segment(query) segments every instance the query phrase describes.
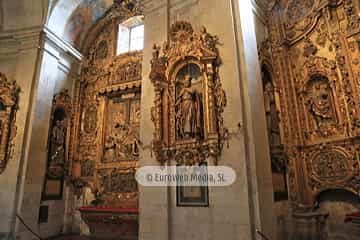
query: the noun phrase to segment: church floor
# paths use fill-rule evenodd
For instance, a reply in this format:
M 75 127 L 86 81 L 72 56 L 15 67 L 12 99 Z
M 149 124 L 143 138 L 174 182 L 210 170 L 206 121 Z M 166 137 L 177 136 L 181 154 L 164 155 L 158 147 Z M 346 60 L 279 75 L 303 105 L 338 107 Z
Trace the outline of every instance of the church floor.
M 65 236 L 62 236 L 48 239 L 51 240 L 89 240 L 90 238 L 85 236 L 75 235 L 69 235 Z

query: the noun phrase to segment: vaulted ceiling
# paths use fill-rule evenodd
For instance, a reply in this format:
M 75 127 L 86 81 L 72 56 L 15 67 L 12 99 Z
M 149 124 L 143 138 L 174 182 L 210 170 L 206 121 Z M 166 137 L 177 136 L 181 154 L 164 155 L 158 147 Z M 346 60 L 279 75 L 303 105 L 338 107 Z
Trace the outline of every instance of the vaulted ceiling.
M 85 36 L 89 29 L 96 21 L 102 17 L 111 6 L 113 4 L 113 0 L 53 0 L 52 5 L 50 8 L 51 13 L 47 23 L 48 28 L 58 35 L 63 37 L 67 41 L 73 45 L 79 48 Z

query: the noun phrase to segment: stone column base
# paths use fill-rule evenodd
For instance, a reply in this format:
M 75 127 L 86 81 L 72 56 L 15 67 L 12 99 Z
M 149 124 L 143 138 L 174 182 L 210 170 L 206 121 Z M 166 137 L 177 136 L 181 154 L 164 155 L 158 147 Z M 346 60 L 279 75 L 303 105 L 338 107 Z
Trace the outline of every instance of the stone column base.
M 293 215 L 293 220 L 294 228 L 292 240 L 327 240 L 326 222 L 329 215 L 328 213 L 320 212 L 294 212 Z

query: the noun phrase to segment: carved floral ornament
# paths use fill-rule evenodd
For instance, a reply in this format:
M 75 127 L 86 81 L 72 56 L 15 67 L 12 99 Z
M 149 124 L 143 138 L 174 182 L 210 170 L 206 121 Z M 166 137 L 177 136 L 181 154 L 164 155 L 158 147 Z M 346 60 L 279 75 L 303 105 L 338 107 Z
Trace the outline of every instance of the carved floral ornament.
M 7 163 L 10 157 L 11 151 L 11 146 L 12 146 L 11 142 L 14 138 L 16 134 L 15 117 L 18 105 L 18 97 L 20 90 L 18 86 L 15 81 L 10 82 L 3 73 L 0 72 L 0 142 L 1 140 L 0 149 L 0 174 L 4 171 Z
M 355 148 L 350 146 L 345 147 L 341 146 L 335 146 L 331 145 L 320 145 L 307 150 L 305 155 L 308 160 L 307 163 L 307 168 L 309 172 L 309 184 L 313 192 L 316 193 L 331 189 L 345 189 L 357 194 L 359 190 L 359 177 L 358 171 L 359 163 L 355 153 Z
M 219 74 L 220 59 L 217 47 L 218 38 L 212 35 L 203 27 L 199 33 L 195 33 L 190 23 L 179 21 L 172 26 L 170 32 L 170 40 L 164 43 L 161 55 L 159 47 L 155 45 L 151 62 L 151 69 L 150 78 L 155 88 L 155 105 L 152 109 L 152 120 L 155 126 L 153 145 L 153 150 L 158 161 L 164 163 L 170 159 L 175 159 L 177 163 L 188 164 L 195 164 L 205 161 L 208 156 L 213 157 L 216 164 L 223 147 L 223 144 L 227 134 L 227 130 L 223 125 L 222 113 L 226 104 L 226 97 L 220 81 Z

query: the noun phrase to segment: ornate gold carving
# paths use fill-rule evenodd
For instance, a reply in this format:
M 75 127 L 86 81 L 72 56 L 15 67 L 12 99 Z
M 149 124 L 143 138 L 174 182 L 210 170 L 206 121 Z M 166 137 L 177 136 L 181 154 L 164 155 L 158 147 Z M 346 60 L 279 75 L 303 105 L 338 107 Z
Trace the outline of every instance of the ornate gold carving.
M 292 0 L 290 2 L 286 12 L 287 21 L 288 26 L 291 26 L 298 22 L 300 20 L 301 20 L 311 12 L 309 11 L 313 8 L 315 1 L 316 0 Z
M 330 189 L 345 189 L 355 193 L 360 189 L 357 185 L 360 179 L 358 175 L 359 167 L 359 161 L 356 156 L 355 148 L 351 144 L 353 143 L 348 141 L 343 144 L 348 146 L 346 148 L 332 144 L 328 144 L 323 146 L 319 146 L 311 147 L 306 150 L 307 166 L 310 176 L 309 185 L 316 194 L 322 191 Z
M 129 172 L 135 172 L 138 166 L 139 152 L 140 94 L 142 75 L 142 52 L 139 51 L 116 55 L 116 43 L 119 24 L 131 17 L 141 14 L 139 1 L 129 1 L 117 1 L 108 12 L 90 31 L 85 42 L 83 51 L 86 57 L 80 80 L 77 86 L 78 93 L 76 106 L 78 110 L 75 116 L 73 161 L 74 165 L 79 164 L 81 173 L 75 184 L 91 186 L 94 192 L 98 192 L 103 200 L 102 204 L 111 207 L 137 206 L 137 188 L 134 188 L 135 180 L 129 177 Z M 127 192 L 132 185 L 132 192 Z
M 108 42 L 107 44 L 106 40 L 102 40 L 98 45 L 95 52 L 95 59 L 103 59 L 107 57 L 108 53 Z
M 85 160 L 80 163 L 81 165 L 81 177 L 93 177 L 94 175 L 95 166 L 95 162 L 92 160 Z
M 86 132 L 88 134 L 94 133 L 96 131 L 97 125 L 97 108 L 96 104 L 94 104 L 87 107 L 84 112 L 84 132 Z
M 217 48 L 218 38 L 208 33 L 206 28 L 202 28 L 200 33 L 195 33 L 190 23 L 180 21 L 171 26 L 170 34 L 170 41 L 164 43 L 161 56 L 159 47 L 155 45 L 151 62 L 151 69 L 150 78 L 155 88 L 155 105 L 152 110 L 152 119 L 155 125 L 153 147 L 157 160 L 163 163 L 172 157 L 179 163 L 193 164 L 202 162 L 209 156 L 215 157 L 215 164 L 222 149 L 225 136 L 227 131 L 223 125 L 222 113 L 226 103 L 225 93 L 222 89 L 218 73 L 220 62 L 219 52 Z
M 8 160 L 10 159 L 12 142 L 16 134 L 15 118 L 18 105 L 18 97 L 20 90 L 18 86 L 15 81 L 10 82 L 3 73 L 0 72 L 0 142 L 1 140 L 0 149 L 0 174 L 5 170 Z
M 281 143 L 280 137 L 279 120 L 279 113 L 277 109 L 275 95 L 274 87 L 271 81 L 267 81 L 266 83 L 265 81 L 264 91 L 265 109 L 268 132 L 268 134 L 269 142 L 270 146 L 280 145 Z
M 353 0 L 318 1 L 305 1 L 291 0 L 285 10 L 279 6 L 273 8 L 270 13 L 269 26 L 270 38 L 260 47 L 260 60 L 268 66 L 272 74 L 275 94 L 278 98 L 278 104 L 280 123 L 280 136 L 288 162 L 288 170 L 290 190 L 290 197 L 295 207 L 302 206 L 311 206 L 314 202 L 318 193 L 331 189 L 344 189 L 355 193 L 359 192 L 359 159 L 356 153 L 359 148 L 360 120 L 360 94 L 359 90 L 360 82 L 359 46 L 360 32 L 360 19 Z M 269 102 L 269 94 L 264 92 L 265 99 Z M 267 116 L 272 112 L 267 108 Z
M 53 100 L 51 125 L 50 132 L 49 147 L 48 158 L 47 177 L 53 179 L 59 179 L 64 176 L 67 160 L 67 156 L 68 151 L 67 147 L 68 131 L 68 127 L 70 123 L 71 109 L 71 99 L 69 95 L 67 89 L 54 96 Z
M 136 99 L 136 95 L 134 94 L 125 94 L 107 99 L 107 114 L 104 140 L 105 138 L 104 149 L 104 154 L 102 160 L 102 162 L 106 163 L 120 161 L 128 161 L 137 160 L 139 155 L 139 129 L 140 107 L 140 100 Z
M 142 56 L 139 54 L 134 54 L 132 55 L 128 55 L 128 57 L 124 59 L 122 58 L 117 59 L 115 63 L 116 68 L 114 67 L 113 66 L 114 71 L 113 71 L 111 79 L 111 84 L 114 85 L 128 82 L 133 81 L 138 81 L 142 79 L 142 64 L 141 66 Z
M 135 172 L 134 170 L 130 171 L 123 171 L 115 169 L 111 171 L 107 171 L 102 177 L 102 187 L 104 188 L 104 192 L 113 193 L 132 193 L 137 192 L 137 183 L 135 179 Z
M 305 103 L 308 109 L 308 113 L 310 114 L 312 119 L 310 125 L 312 125 L 310 128 L 310 134 L 313 134 L 313 131 L 315 131 L 317 135 L 325 137 L 330 136 L 336 133 L 336 129 L 339 121 L 337 116 L 334 99 L 333 92 L 330 86 L 329 80 L 323 76 L 318 76 L 314 75 L 307 84 L 305 99 Z

